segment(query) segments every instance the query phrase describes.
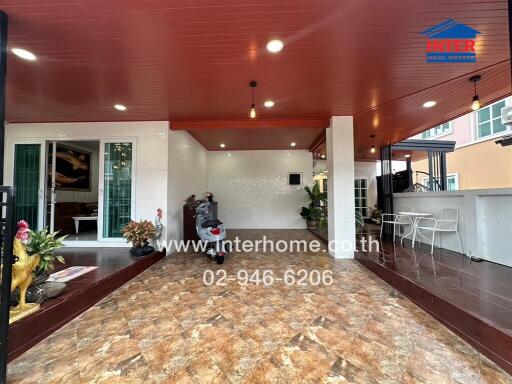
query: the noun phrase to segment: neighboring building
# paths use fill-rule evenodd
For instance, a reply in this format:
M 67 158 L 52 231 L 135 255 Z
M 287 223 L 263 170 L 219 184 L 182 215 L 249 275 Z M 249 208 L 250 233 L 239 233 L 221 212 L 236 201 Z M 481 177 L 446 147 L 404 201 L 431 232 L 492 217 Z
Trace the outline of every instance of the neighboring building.
M 512 147 L 502 147 L 494 142 L 501 136 L 512 133 L 512 127 L 501 123 L 501 108 L 510 105 L 512 101 L 510 97 L 484 107 L 480 109 L 433 128 L 413 137 L 414 139 L 445 140 L 456 141 L 455 151 L 447 154 L 448 190 L 462 190 L 512 187 Z M 414 181 L 428 186 L 428 176 L 417 171 L 428 173 L 428 160 L 413 161 Z

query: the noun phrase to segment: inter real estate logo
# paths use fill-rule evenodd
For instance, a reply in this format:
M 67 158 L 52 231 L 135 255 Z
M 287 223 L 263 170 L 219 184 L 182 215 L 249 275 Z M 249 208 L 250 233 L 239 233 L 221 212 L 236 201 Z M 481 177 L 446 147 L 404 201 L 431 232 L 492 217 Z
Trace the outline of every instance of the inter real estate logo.
M 455 20 L 450 19 L 435 26 L 427 29 L 420 33 L 428 38 L 426 46 L 427 63 L 472 63 L 476 61 L 476 52 L 475 47 L 476 39 L 476 35 L 481 34 L 480 32 L 470 27 Z

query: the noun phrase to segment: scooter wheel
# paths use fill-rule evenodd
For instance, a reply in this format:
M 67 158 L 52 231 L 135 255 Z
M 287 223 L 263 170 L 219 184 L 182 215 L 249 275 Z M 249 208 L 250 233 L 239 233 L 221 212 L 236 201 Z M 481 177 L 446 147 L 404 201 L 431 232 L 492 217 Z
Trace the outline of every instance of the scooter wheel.
M 220 256 L 218 255 L 217 254 L 216 259 L 217 264 L 223 264 L 224 260 L 224 256 Z

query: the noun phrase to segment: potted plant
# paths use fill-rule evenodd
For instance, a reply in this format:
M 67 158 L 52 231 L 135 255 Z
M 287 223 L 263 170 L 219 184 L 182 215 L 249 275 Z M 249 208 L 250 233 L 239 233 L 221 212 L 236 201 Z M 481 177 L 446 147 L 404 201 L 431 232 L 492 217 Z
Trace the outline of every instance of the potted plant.
M 306 221 L 307 227 L 312 229 L 318 227 L 319 223 L 322 219 L 323 215 L 323 210 L 319 207 L 302 207 L 300 214 Z
M 32 284 L 35 285 L 44 281 L 48 278 L 49 274 L 54 268 L 55 261 L 59 261 L 61 263 L 65 263 L 64 259 L 62 255 L 55 255 L 54 252 L 63 247 L 63 242 L 66 236 L 57 237 L 58 232 L 49 233 L 48 229 L 46 228 L 40 230 L 30 230 L 26 244 L 26 248 L 28 255 L 39 255 L 40 257 L 39 262 L 35 270 L 36 274 L 35 278 Z
M 155 227 L 151 221 L 146 220 L 138 222 L 131 220 L 126 226 L 122 228 L 122 232 L 123 236 L 127 241 L 132 242 L 132 248 L 130 249 L 130 253 L 136 256 L 142 256 L 147 255 L 155 251 L 154 250 L 153 246 L 149 246 L 148 240 L 155 236 Z
M 307 227 L 312 229 L 318 227 L 320 223 L 324 223 L 326 215 L 325 208 L 327 200 L 327 194 L 324 192 L 320 192 L 320 187 L 316 182 L 312 188 L 305 186 L 304 189 L 308 194 L 310 201 L 309 205 L 306 207 L 302 207 L 300 214 L 306 221 Z
M 304 189 L 307 192 L 310 199 L 310 206 L 319 207 L 326 205 L 327 201 L 327 193 L 325 192 L 320 192 L 320 188 L 319 184 L 315 183 L 311 189 L 309 186 L 305 186 Z
M 370 217 L 372 222 L 378 225 L 380 225 L 382 220 L 382 210 L 381 210 L 375 206 L 375 208 L 370 208 Z

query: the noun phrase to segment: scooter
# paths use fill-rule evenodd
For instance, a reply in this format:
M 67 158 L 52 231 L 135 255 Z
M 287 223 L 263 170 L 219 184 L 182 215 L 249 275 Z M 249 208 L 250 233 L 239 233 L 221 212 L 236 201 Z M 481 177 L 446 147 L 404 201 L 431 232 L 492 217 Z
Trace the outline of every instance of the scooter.
M 196 231 L 200 241 L 207 243 L 205 251 L 206 255 L 213 259 L 215 259 L 218 264 L 223 264 L 226 253 L 224 241 L 226 238 L 226 230 L 222 222 L 214 217 L 214 213 L 212 209 L 212 204 L 207 200 L 201 202 L 196 208 Z

